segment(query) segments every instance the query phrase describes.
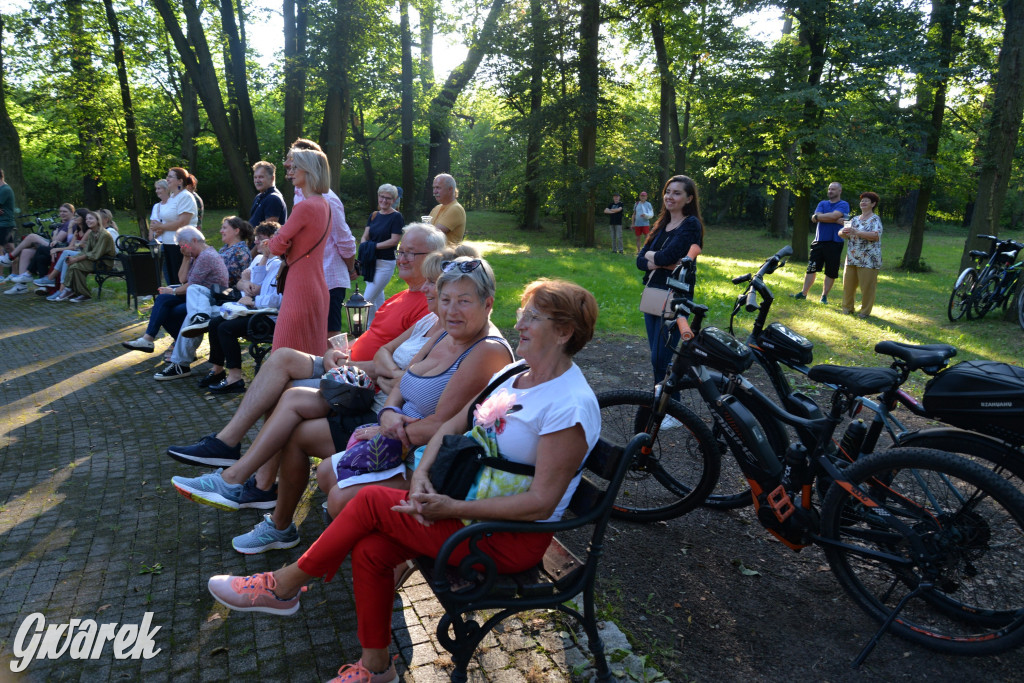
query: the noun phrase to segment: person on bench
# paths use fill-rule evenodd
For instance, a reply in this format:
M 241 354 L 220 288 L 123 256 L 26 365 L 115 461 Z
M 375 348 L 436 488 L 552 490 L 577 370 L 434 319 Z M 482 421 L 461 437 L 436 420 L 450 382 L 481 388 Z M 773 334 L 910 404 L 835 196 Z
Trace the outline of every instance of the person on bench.
M 298 561 L 279 570 L 243 577 L 220 575 L 209 578 L 208 589 L 216 600 L 231 609 L 284 615 L 296 613 L 305 584 L 318 576 L 330 581 L 344 560 L 351 556 L 357 627 L 362 653 L 360 660 L 339 670 L 351 679 L 382 683 L 398 680 L 388 652 L 394 601 L 394 566 L 423 555 L 434 556 L 448 537 L 470 520 L 558 521 L 579 482 L 582 463 L 600 437 L 600 413 L 596 397 L 571 357 L 591 339 L 599 308 L 592 294 L 567 281 L 540 280 L 528 286 L 522 297 L 516 328 L 520 334 L 518 352 L 530 369 L 505 379 L 476 410 L 476 423 L 495 439 L 503 458 L 536 466 L 534 478 L 513 475 L 499 480 L 500 495 L 462 502 L 434 491 L 427 474 L 445 435 L 466 432 L 472 402 L 450 420 L 431 438 L 408 492 L 381 486 L 364 487 Z M 551 533 L 519 534 L 495 534 L 481 540 L 478 546 L 493 557 L 502 574 L 524 571 L 538 564 L 551 540 Z M 452 553 L 453 564 L 467 555 L 468 545 Z
M 256 228 L 255 233 L 258 255 L 241 275 L 236 288 L 244 294 L 238 301 L 221 304 L 220 315 L 211 317 L 208 325 L 210 370 L 199 383 L 200 388 L 207 388 L 214 394 L 241 393 L 246 388 L 242 377 L 242 353 L 239 339 L 246 336 L 249 321 L 248 316 L 257 311 L 276 310 L 280 305 L 282 296 L 277 290 L 277 276 L 281 263 L 281 258 L 270 253 L 266 245 L 280 226 L 275 222 L 263 222 Z
M 399 260 L 399 275 L 409 287 L 389 298 L 368 330 L 351 344 L 348 355 L 331 348 L 321 357 L 286 348 L 274 351 L 258 373 L 233 417 L 217 434 L 209 435 L 193 445 L 168 447 L 167 452 L 173 459 L 189 464 L 210 467 L 229 467 L 241 457 L 240 442 L 261 416 L 269 415 L 283 393 L 293 382 L 318 388 L 320 378 L 325 372 L 346 362 L 357 366 L 375 379 L 377 375 L 373 358 L 380 348 L 400 335 L 428 313 L 426 298 L 420 290 L 424 282 L 422 267 L 424 257 L 445 247 L 445 235 L 432 226 L 415 223 L 406 226 L 400 248 L 404 255 Z M 276 464 L 272 461 L 260 469 L 251 488 L 252 493 L 270 491 L 277 476 Z M 329 406 L 324 400 L 321 408 L 326 416 Z
M 63 283 L 66 292 L 71 292 L 65 298 L 75 303 L 85 302 L 91 298 L 87 277 L 95 271 L 97 264 L 110 261 L 116 254 L 116 246 L 113 238 L 102 226 L 102 216 L 97 212 L 90 212 L 85 219 L 89 231 L 79 254 L 67 258 L 68 267 Z
M 346 422 L 329 421 L 319 407 L 324 401 L 317 390 L 305 387 L 289 388 L 245 456 L 232 467 L 196 478 L 173 477 L 172 482 L 178 492 L 194 501 L 225 509 L 236 509 L 244 492 L 243 483 L 265 462 L 281 449 L 280 476 L 277 507 L 250 532 L 233 539 L 233 548 L 247 555 L 298 545 L 300 536 L 291 518 L 308 481 L 309 457 L 322 459 L 318 475 L 322 489 L 330 491 L 328 512 L 336 514 L 358 486 L 375 482 L 403 490 L 408 488 L 404 459 L 410 447 L 424 445 L 441 426 L 486 386 L 487 378 L 513 360 L 512 350 L 490 318 L 495 292 L 493 273 L 485 260 L 464 258 L 447 262 L 437 283 L 438 312 L 443 328 L 414 359 L 378 416 L 379 424 L 365 424 L 354 432 Z M 359 476 L 353 477 L 353 463 L 372 464 Z

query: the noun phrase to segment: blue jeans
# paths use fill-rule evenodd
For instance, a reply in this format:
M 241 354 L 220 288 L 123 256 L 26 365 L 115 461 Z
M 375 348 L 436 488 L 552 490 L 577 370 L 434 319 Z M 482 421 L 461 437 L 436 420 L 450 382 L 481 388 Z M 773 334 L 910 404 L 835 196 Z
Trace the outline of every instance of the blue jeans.
M 671 326 L 666 328 L 665 321 L 659 317 L 645 313 L 644 318 L 651 356 L 651 360 L 654 377 L 656 383 L 664 380 L 672 358 L 672 351 L 679 342 L 680 334 L 673 320 Z M 674 397 L 679 395 L 674 393 Z
M 177 337 L 187 312 L 186 297 L 173 294 L 160 294 L 155 298 L 146 332 L 150 336 L 155 338 L 162 326 L 173 338 Z

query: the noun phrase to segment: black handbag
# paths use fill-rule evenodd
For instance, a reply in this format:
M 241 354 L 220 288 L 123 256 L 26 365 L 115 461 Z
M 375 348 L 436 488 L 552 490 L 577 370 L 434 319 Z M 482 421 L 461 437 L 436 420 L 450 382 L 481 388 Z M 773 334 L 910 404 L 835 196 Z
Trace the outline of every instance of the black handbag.
M 501 458 L 495 458 L 488 456 L 483 446 L 473 438 L 463 434 L 445 435 L 429 472 L 429 479 L 435 491 L 455 499 L 464 500 L 474 484 L 482 467 L 489 467 L 516 474 L 533 476 L 535 472 L 534 466 L 514 462 Z M 529 366 L 525 363 L 511 368 L 490 383 L 476 399 L 469 410 L 468 421 L 471 421 L 474 408 L 487 398 L 494 389 L 512 376 L 528 370 Z

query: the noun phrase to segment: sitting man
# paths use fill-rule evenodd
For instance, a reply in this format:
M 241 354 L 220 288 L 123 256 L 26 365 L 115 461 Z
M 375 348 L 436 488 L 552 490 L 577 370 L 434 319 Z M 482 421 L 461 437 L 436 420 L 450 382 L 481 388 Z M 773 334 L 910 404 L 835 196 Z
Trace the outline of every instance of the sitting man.
M 185 259 L 181 271 L 187 275 L 182 284 L 168 287 L 160 287 L 151 312 L 148 326 L 144 335 L 138 339 L 121 343 L 125 348 L 153 353 L 156 336 L 162 326 L 172 337 L 177 338 L 185 318 L 187 308 L 186 297 L 190 285 L 197 285 L 211 289 L 228 287 L 228 270 L 224 261 L 215 249 L 207 244 L 202 233 L 192 225 L 177 230 L 178 244 Z M 159 373 L 162 379 L 174 379 L 189 376 L 191 371 L 187 364 L 171 362 Z
M 415 223 L 406 226 L 398 252 L 399 275 L 409 288 L 390 297 L 381 308 L 369 329 L 351 345 L 347 359 L 341 351 L 330 349 L 321 357 L 285 348 L 273 352 L 252 383 L 234 416 L 221 431 L 189 446 L 171 446 L 167 452 L 174 459 L 184 463 L 209 467 L 229 467 L 241 458 L 241 441 L 260 416 L 270 413 L 292 381 L 298 381 L 307 386 L 318 386 L 320 377 L 328 370 L 347 362 L 361 368 L 372 377 L 376 376 L 373 359 L 379 348 L 400 335 L 428 313 L 426 297 L 420 290 L 425 280 L 421 268 L 424 256 L 445 247 L 444 234 L 431 226 Z M 277 461 L 273 460 L 260 468 L 256 475 L 245 482 L 246 492 L 239 507 L 272 508 L 277 495 L 273 488 L 277 472 Z M 327 401 L 322 401 L 322 417 L 330 411 Z
M 442 173 L 435 177 L 432 185 L 434 198 L 440 203 L 430 211 L 431 223 L 445 234 L 448 244 L 454 246 L 462 242 L 465 233 L 466 223 L 466 214 L 464 208 L 457 200 L 458 192 L 454 178 L 448 174 Z

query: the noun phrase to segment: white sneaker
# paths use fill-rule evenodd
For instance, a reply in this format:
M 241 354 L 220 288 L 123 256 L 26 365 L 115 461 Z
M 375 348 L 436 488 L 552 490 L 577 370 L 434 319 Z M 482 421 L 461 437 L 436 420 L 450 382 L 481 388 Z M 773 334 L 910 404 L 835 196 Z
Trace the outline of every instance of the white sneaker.
M 33 280 L 32 274 L 28 273 L 12 276 L 11 281 L 16 283 L 25 284 L 31 283 Z
M 6 290 L 4 294 L 10 295 L 27 293 L 28 290 L 27 285 L 19 283 L 10 289 Z
M 661 430 L 665 430 L 674 429 L 682 426 L 682 423 L 670 415 L 665 415 L 661 423 L 660 428 Z
M 0 264 L 7 265 L 11 265 L 12 263 L 9 254 L 5 252 L 0 257 Z

